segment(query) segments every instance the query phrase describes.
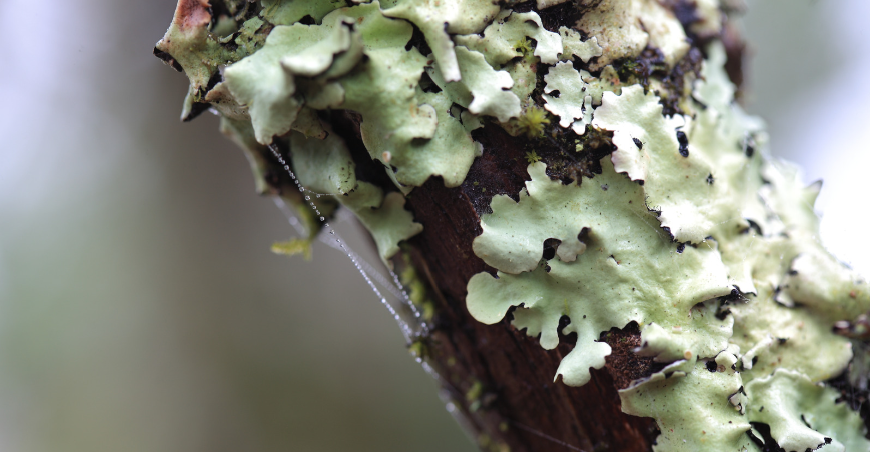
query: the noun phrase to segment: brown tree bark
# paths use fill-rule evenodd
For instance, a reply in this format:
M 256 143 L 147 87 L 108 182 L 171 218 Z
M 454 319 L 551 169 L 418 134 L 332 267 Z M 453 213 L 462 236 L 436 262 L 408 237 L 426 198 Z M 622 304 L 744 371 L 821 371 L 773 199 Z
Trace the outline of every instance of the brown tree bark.
M 407 207 L 425 229 L 408 242 L 412 263 L 418 274 L 425 276 L 431 298 L 437 306 L 431 332 L 424 340 L 427 361 L 440 376 L 460 419 L 483 450 L 501 451 L 582 450 L 587 452 L 609 450 L 632 452 L 649 451 L 658 433 L 654 420 L 622 414 L 617 390 L 628 386 L 631 381 L 650 373 L 654 365 L 651 358 L 638 358 L 631 350 L 640 345 L 640 334 L 636 324 L 601 336 L 613 349 L 605 369 L 592 370 L 592 381 L 581 387 L 571 387 L 553 379 L 560 361 L 571 349 L 573 336 L 563 337 L 560 346 L 550 351 L 543 349 L 536 339 L 510 325 L 510 316 L 496 325 L 484 325 L 470 315 L 465 305 L 466 287 L 472 275 L 483 271 L 496 272 L 472 252 L 472 241 L 481 233 L 480 216 L 488 208 L 492 195 L 503 194 L 516 197 L 527 179 L 525 153 L 527 140 L 510 136 L 496 124 L 475 131 L 475 139 L 483 144 L 486 153 L 473 164 L 464 185 L 447 189 L 440 178 L 432 178 L 408 197 Z M 334 112 L 331 120 L 354 154 L 361 178 L 388 188 L 391 183 L 368 156 L 359 135 L 359 119 L 352 112 Z M 597 150 L 582 153 L 575 164 L 580 169 L 592 173 L 596 156 L 611 145 L 604 137 Z M 539 152 L 548 156 L 561 153 L 558 144 Z

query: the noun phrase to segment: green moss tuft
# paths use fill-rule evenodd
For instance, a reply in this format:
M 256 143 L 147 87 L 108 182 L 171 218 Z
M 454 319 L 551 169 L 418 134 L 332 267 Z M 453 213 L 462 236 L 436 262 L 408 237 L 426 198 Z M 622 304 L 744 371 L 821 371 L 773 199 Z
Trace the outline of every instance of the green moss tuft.
M 544 135 L 544 126 L 550 124 L 547 114 L 543 109 L 535 105 L 531 105 L 526 107 L 518 119 L 517 124 L 521 132 L 530 138 L 538 138 Z

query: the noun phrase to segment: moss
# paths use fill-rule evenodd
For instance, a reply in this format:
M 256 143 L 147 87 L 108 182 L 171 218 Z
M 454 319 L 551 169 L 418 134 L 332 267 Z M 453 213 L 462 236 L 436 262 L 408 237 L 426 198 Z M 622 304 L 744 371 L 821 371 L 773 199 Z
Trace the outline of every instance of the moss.
M 470 402 L 474 402 L 479 400 L 483 394 L 483 384 L 479 381 L 474 381 L 466 394 L 466 400 Z
M 514 43 L 514 47 L 516 51 L 520 52 L 522 55 L 527 57 L 531 55 L 533 50 L 532 42 L 526 37 L 524 37 Z
M 412 342 L 408 347 L 409 353 L 417 360 L 422 360 L 428 358 L 428 347 L 422 339 L 417 339 Z
M 272 253 L 290 256 L 302 254 L 305 260 L 311 260 L 312 255 L 311 250 L 311 242 L 307 239 L 290 239 L 292 240 L 281 242 L 276 242 L 272 244 L 271 249 Z
M 510 452 L 510 447 L 506 444 L 495 440 L 490 436 L 486 434 L 480 434 L 477 438 L 478 447 L 483 451 L 488 452 Z
M 430 323 L 433 321 L 435 314 L 435 305 L 428 295 L 430 288 L 418 274 L 412 263 L 409 253 L 403 252 L 402 257 L 404 267 L 399 276 L 400 280 L 408 295 L 410 300 L 421 312 L 421 316 L 425 322 Z
M 526 108 L 517 120 L 517 124 L 520 132 L 531 138 L 538 138 L 543 136 L 545 125 L 550 124 L 550 122 L 544 110 L 539 107 L 533 105 Z

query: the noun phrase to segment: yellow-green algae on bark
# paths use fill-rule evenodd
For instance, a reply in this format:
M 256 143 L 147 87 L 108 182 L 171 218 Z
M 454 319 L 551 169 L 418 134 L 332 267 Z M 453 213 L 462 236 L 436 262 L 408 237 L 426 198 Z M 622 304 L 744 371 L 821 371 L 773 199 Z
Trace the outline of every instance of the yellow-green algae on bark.
M 765 156 L 766 138 L 762 121 L 748 116 L 734 103 L 734 89 L 724 71 L 725 53 L 717 37 L 726 6 L 716 0 L 696 1 L 695 18 L 687 30 L 664 4 L 654 0 L 577 0 L 580 21 L 549 30 L 536 10 L 512 11 L 510 4 L 481 0 L 395 0 L 348 2 L 333 0 L 225 0 L 219 18 L 206 0 L 180 0 L 172 23 L 154 52 L 191 79 L 182 115 L 186 120 L 208 107 L 222 116 L 221 129 L 246 151 L 260 192 L 269 192 L 270 149 L 285 149 L 299 180 L 314 193 L 322 215 L 328 217 L 339 203 L 354 212 L 372 235 L 385 262 L 423 228 L 404 207 L 406 195 L 435 175 L 449 187 L 459 186 L 483 150 L 470 131 L 499 125 L 512 134 L 540 138 L 547 123 L 562 133 L 611 132 L 615 151 L 601 160 L 601 174 L 566 184 L 550 179 L 537 153 L 529 153 L 529 180 L 516 201 L 507 196 L 495 196 L 472 250 L 499 272 L 476 274 L 468 284 L 467 308 L 480 322 L 497 323 L 513 308 L 513 323 L 551 349 L 558 345 L 560 318 L 571 320 L 562 332 L 577 335 L 577 344 L 553 375 L 567 385 L 584 385 L 592 368 L 602 368 L 611 350 L 599 334 L 637 322 L 643 345 L 635 352 L 661 363 L 660 369 L 620 392 L 624 412 L 655 418 L 661 431 L 655 451 L 758 451 L 751 423 L 766 424 L 774 441 L 787 450 L 870 451 L 861 419 L 823 382 L 842 373 L 854 357 L 851 340 L 833 333 L 861 317 L 870 307 L 868 283 L 835 260 L 818 242 L 818 219 L 812 208 L 819 186 L 803 187 L 796 169 Z M 699 79 L 687 72 L 674 94 L 659 79 L 620 78 L 619 67 L 650 49 L 660 52 L 662 69 L 672 70 L 689 53 L 687 33 L 713 40 Z M 351 110 L 358 115 L 362 143 L 396 187 L 389 191 L 358 179 L 350 150 L 328 122 L 328 110 Z M 300 213 L 312 235 L 323 221 L 301 207 Z M 665 116 L 660 97 L 677 96 L 678 112 Z M 544 241 L 560 240 L 554 257 L 543 256 Z M 304 208 L 303 195 L 287 190 L 281 196 Z M 558 0 L 540 0 L 538 9 L 566 3 Z

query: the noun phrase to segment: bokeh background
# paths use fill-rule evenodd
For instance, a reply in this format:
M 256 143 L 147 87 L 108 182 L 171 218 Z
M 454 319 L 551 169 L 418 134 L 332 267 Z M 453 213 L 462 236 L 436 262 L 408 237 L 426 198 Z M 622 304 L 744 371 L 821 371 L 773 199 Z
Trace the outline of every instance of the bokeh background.
M 0 451 L 184 451 L 475 451 L 445 409 L 432 381 L 408 355 L 397 327 L 343 254 L 316 243 L 312 262 L 270 254 L 269 245 L 295 233 L 272 202 L 254 195 L 252 178 L 241 152 L 217 132 L 217 118 L 207 114 L 186 125 L 177 121 L 187 80 L 150 55 L 172 17 L 175 0 L 126 1 L 104 0 L 52 1 L 0 0 L 0 26 L 6 38 L 0 64 L 0 323 Z M 870 33 L 863 23 L 870 14 L 870 3 L 863 0 L 766 0 L 752 2 L 744 22 L 753 57 L 749 65 L 749 110 L 768 119 L 774 154 L 800 162 L 806 169 L 806 182 L 826 179 L 818 207 L 824 215 L 821 234 L 833 253 L 870 276 L 870 246 L 867 242 L 870 148 Z M 338 229 L 361 252 L 367 243 L 347 223 Z

